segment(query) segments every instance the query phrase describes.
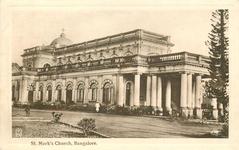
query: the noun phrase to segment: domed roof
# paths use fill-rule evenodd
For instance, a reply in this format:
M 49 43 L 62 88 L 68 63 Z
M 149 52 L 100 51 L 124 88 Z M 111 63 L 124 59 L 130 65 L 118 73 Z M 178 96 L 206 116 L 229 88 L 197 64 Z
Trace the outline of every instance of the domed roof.
M 73 43 L 70 39 L 66 38 L 66 36 L 63 32 L 62 34 L 61 32 L 60 37 L 57 38 L 52 41 L 50 45 L 55 47 L 56 48 L 67 46 L 72 44 Z

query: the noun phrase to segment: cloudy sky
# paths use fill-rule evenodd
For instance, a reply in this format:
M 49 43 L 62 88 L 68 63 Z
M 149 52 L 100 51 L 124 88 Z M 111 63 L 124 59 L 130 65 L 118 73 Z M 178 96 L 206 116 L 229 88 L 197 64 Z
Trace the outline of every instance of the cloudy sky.
M 210 26 L 211 10 L 205 9 L 162 9 L 154 7 L 154 8 L 147 7 L 143 8 L 130 7 L 126 8 L 100 8 L 88 7 L 90 8 L 82 7 L 77 8 L 65 7 L 67 8 L 41 9 L 17 9 L 12 12 L 12 61 L 21 64 L 22 60 L 20 55 L 23 53 L 23 49 L 33 47 L 39 45 L 49 45 L 54 39 L 58 37 L 64 27 L 64 29 L 67 37 L 75 43 L 83 42 L 89 40 L 132 30 L 140 28 L 154 32 L 171 36 L 171 40 L 175 45 L 173 48 L 173 52 L 186 51 L 207 55 L 209 54 L 204 42 L 207 40 L 207 35 L 211 28 Z

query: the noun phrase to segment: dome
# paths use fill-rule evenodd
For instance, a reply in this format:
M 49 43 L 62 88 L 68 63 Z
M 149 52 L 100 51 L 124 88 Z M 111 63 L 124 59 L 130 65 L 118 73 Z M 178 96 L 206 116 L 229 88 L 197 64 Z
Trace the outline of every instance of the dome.
M 65 37 L 67 36 L 63 33 L 61 33 L 60 37 L 57 38 L 52 41 L 50 45 L 55 47 L 56 48 L 67 46 L 72 44 L 73 42 L 69 39 Z

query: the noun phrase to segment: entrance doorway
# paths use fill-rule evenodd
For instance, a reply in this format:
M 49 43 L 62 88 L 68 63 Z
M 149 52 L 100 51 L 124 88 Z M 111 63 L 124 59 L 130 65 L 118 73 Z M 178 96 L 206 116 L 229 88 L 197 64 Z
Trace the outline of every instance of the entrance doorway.
M 131 97 L 132 93 L 131 90 L 132 92 L 132 85 L 129 81 L 126 85 L 126 103 L 125 101 L 126 106 L 130 106 Z
M 31 103 L 33 102 L 33 91 L 28 91 L 28 102 Z
M 103 103 L 105 103 L 107 105 L 111 103 L 112 101 L 113 88 L 112 87 L 110 83 L 108 82 L 106 83 L 105 84 L 103 88 Z
M 66 91 L 66 104 L 71 104 L 72 102 L 72 85 L 68 85 Z
M 52 101 L 52 86 L 50 84 L 47 88 L 47 92 L 48 98 L 47 96 L 48 100 L 46 101 L 50 101 L 48 102 Z

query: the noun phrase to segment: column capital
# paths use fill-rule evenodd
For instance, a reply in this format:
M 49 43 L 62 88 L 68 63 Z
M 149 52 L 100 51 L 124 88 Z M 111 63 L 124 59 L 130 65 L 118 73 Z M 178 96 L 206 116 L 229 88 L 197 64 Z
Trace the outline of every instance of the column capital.
M 144 73 L 140 72 L 134 72 L 133 75 L 142 75 Z
M 201 73 L 195 73 L 196 76 L 203 76 L 203 74 Z
M 188 74 L 188 71 L 182 71 L 178 72 L 180 75 L 183 74 Z

